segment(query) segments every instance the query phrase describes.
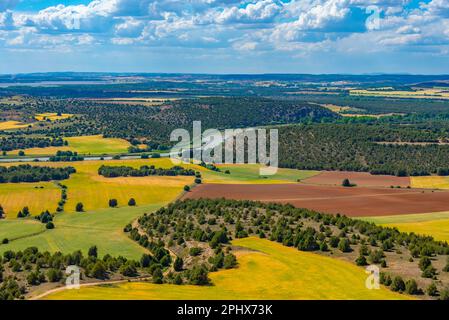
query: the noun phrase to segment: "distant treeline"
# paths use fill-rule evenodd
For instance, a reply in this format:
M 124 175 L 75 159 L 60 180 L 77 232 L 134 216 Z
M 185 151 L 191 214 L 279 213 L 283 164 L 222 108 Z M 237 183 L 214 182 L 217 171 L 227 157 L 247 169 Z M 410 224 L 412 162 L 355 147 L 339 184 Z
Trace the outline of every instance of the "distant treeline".
M 0 167 L 0 183 L 4 183 L 35 182 L 55 180 L 64 180 L 69 178 L 71 174 L 76 172 L 75 168 L 71 167 L 54 168 L 50 167 L 39 166 L 23 165 L 18 166 L 4 167 Z
M 0 147 L 1 151 L 9 151 L 21 149 L 34 148 L 43 148 L 53 146 L 62 146 L 67 145 L 67 141 L 65 141 L 61 138 L 41 138 L 17 136 L 12 136 L 6 137 L 1 138 L 0 143 Z
M 155 168 L 155 166 L 142 166 L 138 169 L 132 167 L 124 166 L 106 166 L 102 165 L 98 170 L 98 174 L 108 178 L 132 176 L 132 177 L 153 176 L 194 176 L 196 172 L 192 169 L 186 169 L 182 167 L 178 166 L 173 167 L 168 169 L 162 168 Z

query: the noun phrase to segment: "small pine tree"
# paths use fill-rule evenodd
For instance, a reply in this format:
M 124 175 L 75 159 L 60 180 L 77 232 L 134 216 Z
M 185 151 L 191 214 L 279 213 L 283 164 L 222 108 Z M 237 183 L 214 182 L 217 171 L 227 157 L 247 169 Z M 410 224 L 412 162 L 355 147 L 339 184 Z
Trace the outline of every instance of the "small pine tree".
M 426 292 L 428 295 L 433 297 L 438 295 L 438 290 L 436 284 L 433 282 L 427 287 Z
M 110 199 L 109 202 L 109 207 L 114 208 L 118 206 L 118 202 L 117 199 Z
M 130 198 L 132 199 L 129 199 L 128 204 L 128 206 L 136 206 L 136 200 L 134 198 Z
M 84 211 L 84 207 L 82 203 L 80 202 L 76 204 L 76 212 L 82 212 Z
M 178 257 L 177 257 L 174 262 L 174 265 L 173 266 L 175 271 L 179 272 L 182 271 L 183 267 L 183 262 L 182 258 Z

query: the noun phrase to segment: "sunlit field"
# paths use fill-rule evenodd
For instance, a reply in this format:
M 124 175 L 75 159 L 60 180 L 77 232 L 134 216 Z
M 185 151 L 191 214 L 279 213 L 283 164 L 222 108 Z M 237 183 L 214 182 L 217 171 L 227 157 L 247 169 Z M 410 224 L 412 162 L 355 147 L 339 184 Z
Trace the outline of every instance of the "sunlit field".
M 349 263 L 286 247 L 271 241 L 254 238 L 247 238 L 232 241 L 234 245 L 241 247 L 242 251 L 236 251 L 239 264 L 237 269 L 225 270 L 209 274 L 213 285 L 204 287 L 185 285 L 181 286 L 171 285 L 157 285 L 149 283 L 131 283 L 86 287 L 76 290 L 59 291 L 44 298 L 48 299 L 89 299 L 93 300 L 102 299 L 196 299 L 200 300 L 221 299 L 388 299 L 403 299 L 407 297 L 390 291 L 384 288 L 377 290 L 370 290 L 365 287 L 366 274 L 364 270 Z
M 443 212 L 439 213 L 416 214 L 406 215 L 402 215 L 382 217 L 365 218 L 368 220 L 380 225 L 399 228 L 398 229 L 403 232 L 413 232 L 417 234 L 433 236 L 436 240 L 447 241 L 449 242 L 449 212 Z
M 411 177 L 411 184 L 413 188 L 420 188 L 439 189 L 449 189 L 449 177 L 435 176 L 424 176 L 422 177 Z
M 90 155 L 115 154 L 126 153 L 128 152 L 129 142 L 123 139 L 115 138 L 104 138 L 100 135 L 96 135 L 92 136 L 69 137 L 63 139 L 68 142 L 68 146 L 37 148 L 24 149 L 25 155 L 53 155 L 58 151 L 71 151 L 79 153 L 77 154 Z M 8 153 L 12 155 L 18 155 L 19 149 Z
M 3 130 L 18 129 L 27 127 L 31 124 L 26 124 L 16 121 L 3 121 L 5 122 L 0 122 L 0 130 Z
M 39 121 L 54 121 L 67 119 L 73 116 L 72 114 L 62 114 L 58 115 L 57 113 L 40 113 L 42 114 L 37 114 L 35 115 L 35 119 Z
M 0 233 L 2 239 L 6 238 L 11 241 L 7 244 L 0 245 L 0 253 L 9 250 L 19 251 L 34 246 L 43 251 L 70 253 L 80 249 L 86 254 L 89 247 L 94 245 L 98 247 L 100 256 L 107 254 L 117 256 L 121 255 L 125 257 L 138 260 L 146 250 L 130 239 L 123 231 L 124 226 L 146 212 L 150 212 L 164 205 L 164 203 L 159 203 L 154 205 L 97 210 L 81 213 L 61 213 L 54 218 L 55 229 L 51 230 L 45 229 L 45 225 L 31 218 L 23 220 L 8 220 L 0 222 Z

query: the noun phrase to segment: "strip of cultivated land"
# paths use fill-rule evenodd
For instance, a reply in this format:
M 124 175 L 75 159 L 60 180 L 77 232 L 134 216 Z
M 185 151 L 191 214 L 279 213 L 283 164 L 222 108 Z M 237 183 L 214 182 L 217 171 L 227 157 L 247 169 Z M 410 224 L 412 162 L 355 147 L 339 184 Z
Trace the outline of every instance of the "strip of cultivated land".
M 306 208 L 327 213 L 339 213 L 354 217 L 369 216 L 379 216 L 431 212 L 449 211 L 449 192 L 441 191 L 405 189 L 377 188 L 350 188 L 344 187 L 291 184 L 265 185 L 205 184 L 199 186 L 184 196 L 188 198 L 194 199 L 205 198 L 224 198 L 240 200 L 254 200 L 266 202 L 288 203 L 300 208 Z

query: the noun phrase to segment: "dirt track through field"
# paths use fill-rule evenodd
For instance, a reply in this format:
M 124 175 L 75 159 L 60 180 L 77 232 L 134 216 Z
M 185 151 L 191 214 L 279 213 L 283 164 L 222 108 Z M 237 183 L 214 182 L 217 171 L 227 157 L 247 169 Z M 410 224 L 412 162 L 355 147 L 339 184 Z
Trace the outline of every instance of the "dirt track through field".
M 184 198 L 224 198 L 241 200 L 245 199 L 267 202 L 289 203 L 297 207 L 313 209 L 317 211 L 335 214 L 339 213 L 351 216 L 378 216 L 449 211 L 449 192 L 414 189 L 393 189 L 360 187 L 348 188 L 333 186 L 322 186 L 295 184 L 261 185 L 204 184 L 198 186 L 184 196 Z

